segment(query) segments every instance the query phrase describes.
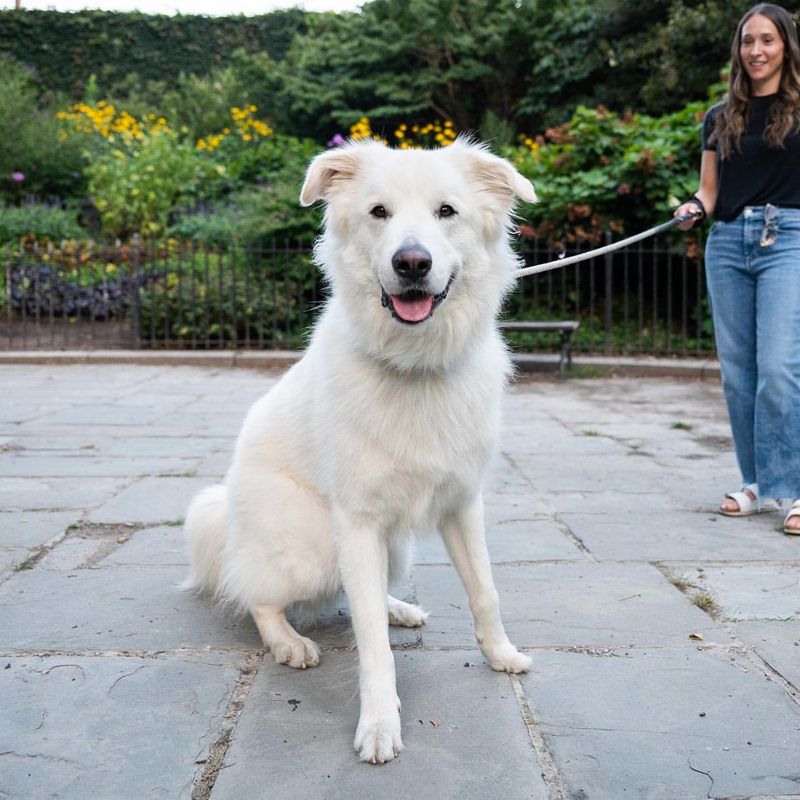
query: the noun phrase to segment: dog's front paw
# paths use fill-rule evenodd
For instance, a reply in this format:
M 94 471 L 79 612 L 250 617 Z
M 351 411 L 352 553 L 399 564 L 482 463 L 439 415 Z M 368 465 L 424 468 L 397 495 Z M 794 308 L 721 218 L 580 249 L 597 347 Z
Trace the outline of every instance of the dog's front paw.
M 381 718 L 369 718 L 362 714 L 356 733 L 354 745 L 361 761 L 368 762 L 372 764 L 384 764 L 398 756 L 403 747 L 399 714 L 395 713 Z
M 528 672 L 532 664 L 531 657 L 519 652 L 512 644 L 508 644 L 498 648 L 491 652 L 483 652 L 493 670 L 516 674 Z

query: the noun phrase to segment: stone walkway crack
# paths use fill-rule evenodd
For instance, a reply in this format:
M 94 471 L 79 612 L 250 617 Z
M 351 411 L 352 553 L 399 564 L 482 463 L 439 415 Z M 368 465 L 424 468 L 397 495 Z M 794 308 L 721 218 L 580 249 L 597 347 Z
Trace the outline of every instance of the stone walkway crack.
M 540 770 L 548 792 L 548 800 L 568 800 L 568 795 L 552 755 L 539 728 L 519 677 L 515 675 L 509 675 L 521 712 Z
M 264 657 L 264 651 L 260 650 L 248 654 L 241 668 L 239 678 L 231 694 L 221 725 L 219 735 L 210 748 L 203 771 L 195 783 L 190 800 L 209 800 L 212 791 L 222 766 L 240 715 Z

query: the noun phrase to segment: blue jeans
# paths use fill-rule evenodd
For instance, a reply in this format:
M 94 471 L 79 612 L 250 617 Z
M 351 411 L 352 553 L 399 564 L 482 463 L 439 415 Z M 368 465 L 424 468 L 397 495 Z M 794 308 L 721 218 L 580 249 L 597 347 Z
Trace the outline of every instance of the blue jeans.
M 712 228 L 706 245 L 706 272 L 718 353 L 738 464 L 745 484 L 758 483 L 760 497 L 800 498 L 800 209 L 779 208 L 776 241 L 768 246 L 761 246 L 765 206 L 745 208 L 739 216 L 730 222 L 717 221 Z

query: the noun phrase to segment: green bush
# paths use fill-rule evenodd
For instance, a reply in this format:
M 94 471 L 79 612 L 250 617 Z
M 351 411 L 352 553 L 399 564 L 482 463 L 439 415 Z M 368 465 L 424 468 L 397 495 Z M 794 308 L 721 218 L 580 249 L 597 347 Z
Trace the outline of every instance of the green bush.
M 0 197 L 14 202 L 27 195 L 70 197 L 77 197 L 85 190 L 86 182 L 83 172 L 85 164 L 82 152 L 84 143 L 79 136 L 67 141 L 62 138 L 60 124 L 48 107 L 48 98 L 40 99 L 31 74 L 23 66 L 0 54 L 0 179 Z M 11 179 L 14 174 L 23 179 Z
M 209 246 L 218 249 L 227 249 L 235 240 L 240 239 L 242 234 L 241 213 L 238 208 L 231 206 L 215 210 L 207 210 L 182 214 L 178 221 L 170 226 L 169 231 L 170 237 L 183 241 L 204 242 Z
M 321 216 L 319 209 L 300 208 L 299 195 L 307 165 L 320 149 L 314 142 L 276 134 L 263 139 L 250 147 L 238 137 L 227 137 L 213 154 L 218 161 L 226 165 L 225 178 L 240 189 L 231 194 L 220 207 L 211 212 L 183 215 L 170 229 L 170 235 L 183 239 L 202 240 L 222 248 L 235 239 L 247 246 L 263 244 L 273 239 L 310 244 L 319 231 Z
M 527 140 L 526 146 L 505 152 L 536 187 L 539 203 L 525 208 L 525 216 L 533 225 L 532 235 L 564 242 L 585 241 L 597 243 L 606 229 L 629 233 L 669 218 L 679 201 L 696 192 L 700 154 L 699 132 L 706 104 L 691 103 L 677 112 L 660 117 L 631 114 L 620 117 L 603 108 L 593 109 L 579 107 L 569 123 L 548 130 L 545 136 Z
M 201 155 L 192 143 L 171 129 L 164 128 L 150 131 L 128 148 L 114 147 L 95 159 L 88 168 L 89 190 L 101 216 L 104 232 L 111 237 L 125 237 L 137 231 L 148 238 L 166 233 L 172 211 L 181 204 L 190 202 L 201 196 L 220 176 L 213 163 Z
M 264 75 L 252 76 L 253 65 L 259 64 L 266 75 L 272 63 L 267 55 L 252 55 L 239 51 L 232 54 L 229 63 L 204 75 L 181 73 L 175 80 L 164 79 L 144 81 L 133 72 L 106 94 L 106 100 L 117 107 L 122 108 L 136 118 L 144 118 L 150 113 L 165 118 L 185 131 L 187 137 L 195 141 L 214 131 L 220 131 L 231 124 L 231 108 L 255 105 L 260 109 L 266 99 L 263 95 Z
M 64 240 L 86 238 L 88 232 L 78 224 L 75 212 L 57 207 L 52 207 L 41 205 L 27 205 L 18 207 L 0 207 L 0 246 L 17 243 L 24 238 L 40 241 L 60 242 Z

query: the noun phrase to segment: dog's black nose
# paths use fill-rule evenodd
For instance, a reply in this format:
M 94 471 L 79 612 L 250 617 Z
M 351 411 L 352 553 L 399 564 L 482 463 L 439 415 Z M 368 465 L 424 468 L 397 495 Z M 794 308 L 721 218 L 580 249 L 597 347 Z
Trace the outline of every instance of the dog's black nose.
M 392 258 L 392 265 L 397 274 L 404 279 L 413 282 L 422 278 L 430 271 L 432 264 L 432 258 L 430 252 L 420 245 L 406 245 L 396 251 Z

